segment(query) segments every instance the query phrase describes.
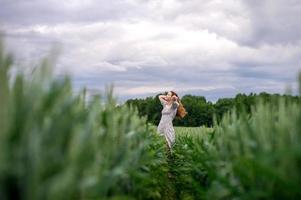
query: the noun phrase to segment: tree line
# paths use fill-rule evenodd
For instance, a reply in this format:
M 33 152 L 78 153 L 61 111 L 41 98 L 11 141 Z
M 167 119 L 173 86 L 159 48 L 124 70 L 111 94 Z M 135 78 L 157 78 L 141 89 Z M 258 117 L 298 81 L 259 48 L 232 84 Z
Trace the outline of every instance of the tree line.
M 221 120 L 223 115 L 235 107 L 235 109 L 239 115 L 240 112 L 244 112 L 251 113 L 252 108 L 260 98 L 264 102 L 278 101 L 281 97 L 286 101 L 290 102 L 293 101 L 300 101 L 299 96 L 295 96 L 288 94 L 271 94 L 264 92 L 258 94 L 254 93 L 246 94 L 242 93 L 238 93 L 235 97 L 231 98 L 222 98 L 218 99 L 215 103 L 210 102 L 203 96 L 199 96 L 188 94 L 185 95 L 180 99 L 188 113 L 183 119 L 175 118 L 173 122 L 174 126 L 180 126 L 195 127 L 204 125 L 208 127 L 212 127 L 215 119 L 218 123 Z M 144 99 L 128 99 L 124 104 L 131 105 L 137 107 L 139 116 L 145 116 L 147 119 L 147 121 L 155 125 L 158 125 L 161 117 L 162 106 L 158 98 L 160 94 L 156 94 L 158 95 L 148 97 Z

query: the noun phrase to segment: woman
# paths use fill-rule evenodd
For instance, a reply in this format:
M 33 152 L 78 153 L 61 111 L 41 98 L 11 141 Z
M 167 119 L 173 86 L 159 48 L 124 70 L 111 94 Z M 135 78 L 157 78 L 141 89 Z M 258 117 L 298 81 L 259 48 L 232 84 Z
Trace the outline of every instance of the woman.
M 163 108 L 161 112 L 161 119 L 157 128 L 157 130 L 160 134 L 165 136 L 167 143 L 169 151 L 170 153 L 172 148 L 172 147 L 175 142 L 175 133 L 172 122 L 176 115 L 177 117 L 183 118 L 187 113 L 180 100 L 177 94 L 173 91 L 169 91 L 166 95 L 159 95 L 158 97 L 160 101 L 163 106 Z

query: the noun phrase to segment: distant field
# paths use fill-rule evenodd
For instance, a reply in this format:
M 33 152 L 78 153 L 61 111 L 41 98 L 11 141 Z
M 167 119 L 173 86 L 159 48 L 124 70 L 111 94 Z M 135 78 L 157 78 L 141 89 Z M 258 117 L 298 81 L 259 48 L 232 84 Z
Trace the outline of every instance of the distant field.
M 180 127 L 174 126 L 175 134 L 177 139 L 178 138 L 183 136 L 192 137 L 201 137 L 212 133 L 214 130 L 213 128 L 209 128 L 204 126 L 198 127 Z M 153 128 L 157 129 L 157 126 L 153 126 Z
M 212 133 L 214 129 L 213 128 L 203 127 L 174 127 L 176 135 L 188 135 L 193 136 L 201 134 L 207 134 Z
M 176 134 L 185 135 L 195 135 L 199 134 L 210 133 L 214 130 L 213 128 L 209 128 L 204 126 L 200 127 L 182 127 L 174 126 L 175 132 Z M 157 128 L 157 126 L 154 126 L 152 127 Z

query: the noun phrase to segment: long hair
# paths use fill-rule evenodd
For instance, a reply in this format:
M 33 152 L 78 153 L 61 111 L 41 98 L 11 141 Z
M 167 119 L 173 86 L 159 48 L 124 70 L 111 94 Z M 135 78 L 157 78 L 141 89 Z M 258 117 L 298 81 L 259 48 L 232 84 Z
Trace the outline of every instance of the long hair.
M 186 114 L 188 114 L 188 112 L 186 112 L 186 110 L 183 105 L 177 93 L 173 91 L 169 91 L 172 93 L 172 97 L 174 95 L 178 97 L 177 102 L 179 103 L 179 107 L 178 105 L 176 116 L 181 117 L 179 118 L 184 118 Z M 167 91 L 166 94 L 168 93 Z

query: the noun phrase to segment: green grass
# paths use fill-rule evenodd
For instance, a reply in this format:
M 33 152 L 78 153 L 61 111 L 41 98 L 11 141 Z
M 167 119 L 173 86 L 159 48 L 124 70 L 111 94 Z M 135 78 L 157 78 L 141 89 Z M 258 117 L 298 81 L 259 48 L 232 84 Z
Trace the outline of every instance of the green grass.
M 200 127 L 174 127 L 175 133 L 176 133 L 176 137 L 179 137 L 187 135 L 194 137 L 198 137 L 198 136 L 202 137 L 203 135 L 210 134 L 212 133 L 214 129 L 213 128 L 209 128 L 204 126 Z
M 102 96 L 94 96 L 89 104 L 84 101 L 84 90 L 78 95 L 73 94 L 70 77 L 65 77 L 58 80 L 51 77 L 51 67 L 48 60 L 44 60 L 39 68 L 31 76 L 26 76 L 20 73 L 14 78 L 10 77 L 10 68 L 12 64 L 12 58 L 6 54 L 0 46 L 0 122 L 1 126 L 0 133 L 0 199 L 131 199 L 135 198 L 144 199 L 158 199 L 167 198 L 166 190 L 170 187 L 167 178 L 168 167 L 165 154 L 164 140 L 156 135 L 152 127 L 148 126 L 145 118 L 139 118 L 137 110 L 131 107 L 116 105 L 116 100 L 113 96 L 112 88 L 107 88 L 106 94 Z
M 252 113 L 249 115 L 243 112 L 238 115 L 234 111 L 225 115 L 220 125 L 216 123 L 213 129 L 199 128 L 182 128 L 176 127 L 176 131 L 177 139 L 175 147 L 175 152 L 172 165 L 173 172 L 176 176 L 175 183 L 177 192 L 180 199 L 190 198 L 191 199 L 300 199 L 301 193 L 299 189 L 301 185 L 301 103 L 291 102 L 281 98 L 276 102 L 268 103 L 258 102 L 256 106 L 252 108 Z

